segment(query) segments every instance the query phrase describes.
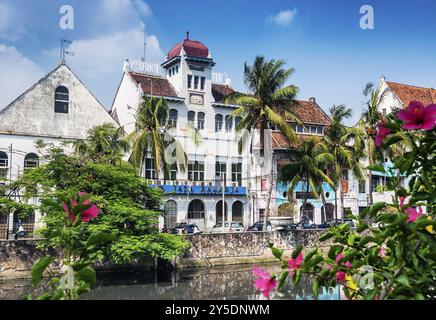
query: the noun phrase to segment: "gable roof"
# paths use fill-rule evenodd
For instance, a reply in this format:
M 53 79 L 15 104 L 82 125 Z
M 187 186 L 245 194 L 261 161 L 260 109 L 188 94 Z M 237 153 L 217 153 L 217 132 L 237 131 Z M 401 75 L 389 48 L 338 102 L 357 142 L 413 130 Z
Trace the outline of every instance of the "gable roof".
M 216 103 L 223 103 L 226 96 L 227 96 L 235 92 L 233 88 L 228 85 L 214 84 L 212 84 L 212 94 L 214 98 Z
M 171 97 L 178 98 L 178 96 L 174 88 L 166 78 L 155 76 L 130 72 L 129 74 L 137 85 L 140 85 L 144 94 L 149 95 L 153 94 L 155 96 L 167 97 Z
M 431 88 L 427 88 L 409 85 L 385 81 L 390 90 L 403 102 L 406 107 L 413 101 L 419 101 L 426 105 L 432 104 L 436 104 L 436 90 Z
M 291 106 L 291 110 L 298 115 L 303 123 L 310 124 L 316 124 L 320 125 L 327 126 L 331 124 L 331 119 L 322 109 L 316 102 L 313 98 L 309 101 L 304 101 L 298 100 Z
M 275 150 L 288 150 L 291 146 L 285 137 L 281 132 L 273 132 L 272 135 L 272 149 Z M 292 146 L 295 147 L 299 147 L 306 141 L 307 141 L 312 138 L 319 139 L 321 139 L 321 136 L 317 136 L 305 134 L 297 134 L 297 141 L 295 145 Z

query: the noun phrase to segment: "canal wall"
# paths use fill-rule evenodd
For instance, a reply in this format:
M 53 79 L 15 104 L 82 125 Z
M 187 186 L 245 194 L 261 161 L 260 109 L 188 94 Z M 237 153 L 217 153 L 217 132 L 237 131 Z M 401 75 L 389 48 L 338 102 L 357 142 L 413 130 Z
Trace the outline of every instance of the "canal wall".
M 315 230 L 296 230 L 288 232 L 258 232 L 215 234 L 202 234 L 185 236 L 186 240 L 192 245 L 184 256 L 173 261 L 172 265 L 177 268 L 189 268 L 244 264 L 264 263 L 276 261 L 271 252 L 268 245 L 272 244 L 276 247 L 284 250 L 286 255 L 290 255 L 293 250 L 300 244 L 307 250 L 315 246 L 326 247 L 329 243 L 319 243 L 319 236 L 325 231 Z M 0 280 L 5 279 L 23 279 L 30 278 L 30 274 L 33 263 L 41 257 L 47 255 L 57 256 L 55 250 L 42 250 L 37 248 L 38 239 L 31 240 L 0 241 Z M 133 265 L 124 265 L 120 266 L 108 265 L 102 265 L 96 266 L 99 271 L 107 271 L 126 272 L 129 268 L 145 270 L 155 267 L 156 263 L 155 259 L 145 258 L 143 262 Z
M 221 234 L 203 234 L 186 236 L 186 238 L 191 244 L 189 251 L 182 257 L 175 261 L 176 267 L 183 268 L 234 264 L 270 262 L 277 261 L 273 256 L 269 247 L 271 243 L 277 248 L 284 250 L 285 254 L 290 255 L 297 246 L 301 245 L 307 250 L 316 246 L 323 248 L 329 246 L 330 242 L 320 243 L 319 238 L 321 234 L 325 232 L 324 230 L 292 230 L 294 231 L 282 232 L 275 231 L 265 232 L 231 233 Z

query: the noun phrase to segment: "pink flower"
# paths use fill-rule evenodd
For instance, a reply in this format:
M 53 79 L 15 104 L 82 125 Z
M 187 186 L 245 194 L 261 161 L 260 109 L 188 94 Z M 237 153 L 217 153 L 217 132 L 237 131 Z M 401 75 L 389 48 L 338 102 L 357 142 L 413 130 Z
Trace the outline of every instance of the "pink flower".
M 426 107 L 420 102 L 416 101 L 412 101 L 407 108 L 398 112 L 397 117 L 404 122 L 403 128 L 407 130 L 431 130 L 435 127 L 436 123 L 436 104 L 433 104 Z
M 423 211 L 421 207 L 418 208 L 418 211 L 412 207 L 410 207 L 406 209 L 405 212 L 408 216 L 408 218 L 407 222 L 415 222 L 418 218 L 419 216 L 423 215 Z
M 269 298 L 270 294 L 271 291 L 276 288 L 277 284 L 277 281 L 273 278 L 272 278 L 271 274 L 266 271 L 262 269 L 257 267 L 253 267 L 252 272 L 255 277 L 257 277 L 254 282 L 254 286 L 265 296 L 263 297 Z
M 332 270 L 333 268 L 333 266 L 329 264 L 325 267 L 329 270 Z
M 387 254 L 386 246 L 384 245 L 383 244 L 380 248 L 380 249 L 379 253 L 381 257 L 385 257 Z
M 404 205 L 405 201 L 407 197 L 399 197 L 399 205 L 401 209 Z
M 91 207 L 81 212 L 81 221 L 85 222 L 89 222 L 90 220 L 95 218 L 100 214 L 100 210 L 99 209 L 95 204 L 91 204 L 90 200 L 88 199 L 87 199 L 81 204 L 86 205 L 91 205 Z M 72 206 L 71 208 L 65 203 L 63 203 L 63 207 L 65 212 L 69 214 L 69 217 L 70 221 L 75 221 L 76 217 L 73 213 L 72 209 L 76 206 L 77 206 L 77 201 L 71 198 L 70 202 Z M 77 196 L 82 197 L 86 195 L 87 194 L 83 192 L 79 192 Z
M 336 259 L 336 263 L 339 265 L 343 265 L 349 269 L 351 269 L 352 265 L 350 261 L 348 261 L 344 264 L 342 260 L 346 256 L 342 253 L 341 253 L 337 255 Z
M 298 269 L 301 268 L 301 265 L 303 261 L 303 255 L 301 252 L 297 257 L 296 259 L 290 259 L 288 262 L 289 269 L 294 272 Z
M 346 256 L 342 253 L 341 253 L 337 255 L 336 259 L 336 263 L 338 263 Z
M 345 268 L 346 267 L 349 269 L 351 269 L 352 265 L 350 262 L 351 261 L 347 261 L 345 264 Z
M 337 272 L 335 277 L 337 282 L 342 283 L 346 282 L 345 281 L 346 275 L 346 273 L 342 271 L 339 271 Z
M 378 124 L 377 125 L 377 133 L 375 139 L 375 143 L 377 147 L 381 147 L 383 141 L 391 132 L 391 130 L 385 127 L 385 121 L 383 118 L 382 121 Z

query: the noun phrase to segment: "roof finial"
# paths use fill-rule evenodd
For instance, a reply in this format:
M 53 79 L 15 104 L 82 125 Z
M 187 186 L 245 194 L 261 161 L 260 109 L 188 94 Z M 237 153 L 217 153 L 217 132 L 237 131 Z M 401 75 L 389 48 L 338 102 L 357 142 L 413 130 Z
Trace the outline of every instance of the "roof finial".
M 190 33 L 188 30 L 186 33 L 186 39 L 189 40 Z

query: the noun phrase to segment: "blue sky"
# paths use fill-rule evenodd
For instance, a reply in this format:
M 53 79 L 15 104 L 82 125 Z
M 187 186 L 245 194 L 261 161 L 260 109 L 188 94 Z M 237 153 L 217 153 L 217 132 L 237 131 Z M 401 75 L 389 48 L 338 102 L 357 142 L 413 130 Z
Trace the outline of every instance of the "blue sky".
M 106 107 L 110 107 L 121 75 L 123 58 L 139 58 L 142 54 L 142 31 L 145 25 L 148 37 L 147 59 L 159 63 L 172 46 L 183 39 L 188 29 L 192 38 L 203 42 L 210 48 L 217 64 L 214 71 L 230 73 L 235 89 L 243 90 L 242 69 L 244 61 L 251 62 L 257 54 L 276 59 L 283 59 L 297 71 L 289 81 L 300 88 L 299 98 L 307 99 L 313 96 L 326 111 L 332 104 L 345 104 L 353 108 L 354 116 L 350 123 L 358 118 L 362 110 L 362 90 L 367 82 L 376 82 L 383 74 L 388 80 L 428 87 L 436 87 L 436 43 L 435 0 L 279 0 L 263 1 L 233 0 L 209 1 L 187 0 L 92 0 L 0 0 L 0 108 L 7 104 L 46 73 L 56 66 L 59 60 L 59 40 L 64 37 L 73 41 L 71 48 L 76 55 L 67 59 L 74 70 Z M 59 26 L 59 9 L 64 4 L 71 4 L 75 11 L 75 30 L 61 30 Z M 359 28 L 361 5 L 372 5 L 375 13 L 375 30 L 363 30 Z

